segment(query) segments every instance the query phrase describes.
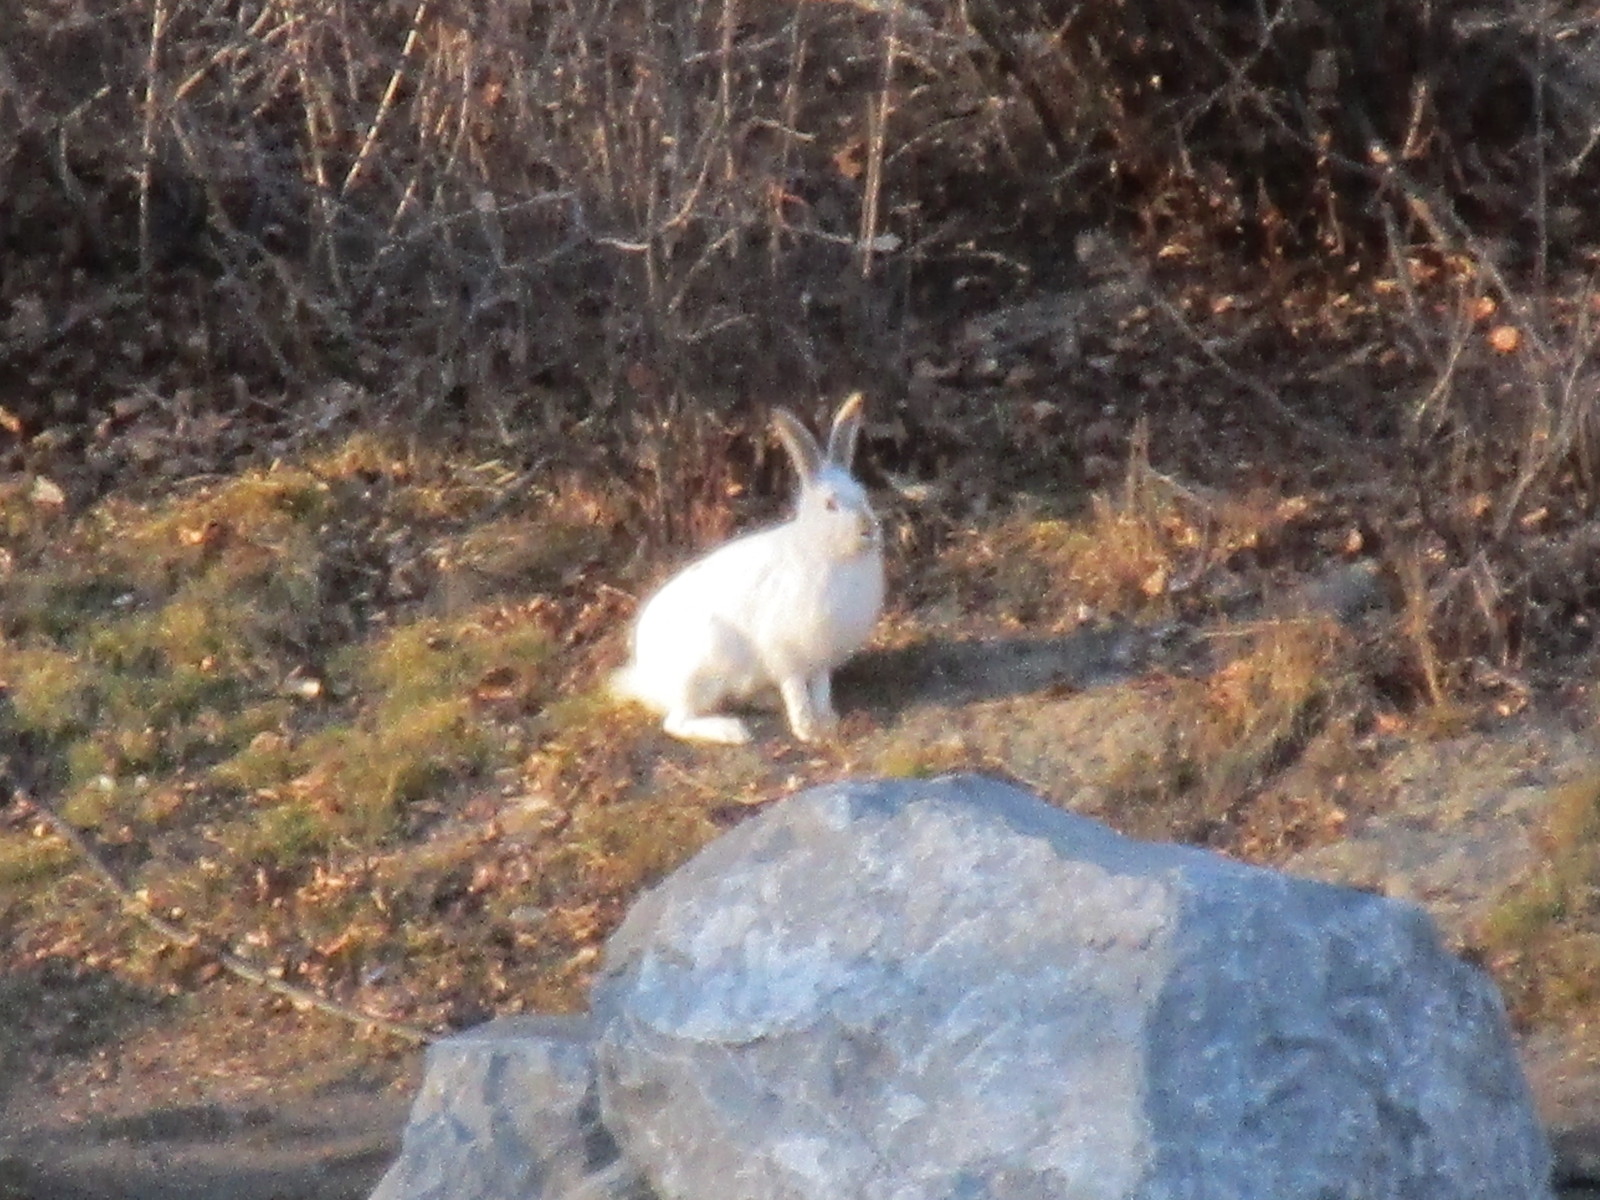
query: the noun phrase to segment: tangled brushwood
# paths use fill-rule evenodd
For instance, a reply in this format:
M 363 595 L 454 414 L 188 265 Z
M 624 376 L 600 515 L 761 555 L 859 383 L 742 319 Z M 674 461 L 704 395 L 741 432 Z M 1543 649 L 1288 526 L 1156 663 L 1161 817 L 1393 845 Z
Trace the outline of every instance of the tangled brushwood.
M 653 534 L 681 536 L 760 465 L 748 438 L 767 402 L 842 392 L 867 377 L 926 469 L 943 454 L 1062 446 L 1023 424 L 1077 403 L 1087 415 L 1162 391 L 1160 372 L 1102 366 L 1180 347 L 1198 366 L 1170 389 L 1306 427 L 1351 405 L 1344 379 L 1388 397 L 1342 430 L 1372 440 L 1412 501 L 1396 575 L 1411 561 L 1425 629 L 1441 614 L 1503 660 L 1522 636 L 1518 604 L 1568 612 L 1587 600 L 1568 572 L 1581 548 L 1568 536 L 1503 553 L 1510 539 L 1587 522 L 1600 469 L 1586 277 L 1600 241 L 1600 16 L 1575 0 L 1236 0 L 1200 6 L 1173 0 L 684 0 L 373 0 L 127 0 L 114 6 L 19 0 L 0 10 L 0 392 L 12 466 L 67 446 L 109 483 L 130 467 L 208 468 L 259 448 L 262 429 L 320 434 L 379 417 L 498 430 L 509 445 L 616 446 L 652 479 Z M 167 421 L 162 437 L 116 441 L 153 408 Z M 1075 455 L 1100 426 L 1067 415 Z M 1163 330 L 1126 331 L 1154 312 Z M 1084 291 L 1109 276 L 1122 291 Z
M 20 0 L 0 16 L 0 216 L 4 234 L 7 383 L 53 368 L 51 347 L 74 320 L 117 326 L 133 290 L 198 318 L 182 344 L 144 348 L 143 364 L 170 355 L 241 377 L 251 393 L 333 373 L 412 406 L 442 405 L 463 389 L 543 384 L 600 405 L 617 396 L 703 394 L 825 375 L 838 359 L 882 359 L 898 316 L 956 294 L 971 299 L 1026 291 L 1070 265 L 1074 234 L 1089 227 L 1235 241 L 1256 254 L 1363 256 L 1401 239 L 1520 265 L 1593 239 L 1600 125 L 1600 20 L 1577 2 L 1369 0 L 1191 5 L 1164 0 L 846 2 L 443 0 L 137 0 L 91 11 L 54 0 Z M 95 417 L 106 398 L 87 369 L 71 415 Z

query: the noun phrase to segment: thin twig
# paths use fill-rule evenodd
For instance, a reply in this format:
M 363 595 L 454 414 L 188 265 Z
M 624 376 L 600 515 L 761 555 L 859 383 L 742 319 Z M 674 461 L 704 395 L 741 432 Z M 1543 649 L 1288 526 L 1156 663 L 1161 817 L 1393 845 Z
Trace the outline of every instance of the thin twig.
M 437 1035 L 417 1027 L 341 1005 L 307 989 L 277 979 L 261 967 L 208 943 L 200 936 L 152 912 L 147 904 L 118 877 L 84 836 L 43 800 L 18 788 L 15 795 L 33 809 L 82 860 L 94 877 L 116 898 L 124 913 L 145 925 L 169 943 L 201 953 L 232 974 L 286 998 L 299 1009 L 312 1009 L 345 1021 L 365 1026 L 418 1045 L 433 1042 Z
M 732 133 L 734 124 L 732 85 L 734 34 L 738 24 L 737 0 L 723 0 L 719 34 L 718 115 L 719 123 L 726 134 L 723 145 L 723 182 L 732 182 L 737 174 Z
M 419 0 L 397 65 L 392 73 L 377 111 L 369 125 L 361 146 L 340 188 L 340 196 L 347 196 L 359 180 L 373 153 L 387 118 L 393 108 L 407 67 L 417 46 L 431 0 Z
M 994 54 L 1001 69 L 1014 80 L 1034 113 L 1052 154 L 1064 165 L 1072 160 L 1072 149 L 1061 126 L 1061 120 L 1046 95 L 1044 88 L 1004 24 L 998 6 L 984 2 L 968 5 L 967 18 L 973 30 Z
M 154 135 L 157 118 L 158 92 L 158 78 L 162 48 L 170 15 L 168 0 L 155 0 L 151 21 L 151 30 L 147 53 L 141 140 L 141 161 L 139 177 L 138 218 L 139 263 L 141 279 L 147 282 L 153 267 L 152 228 L 151 209 L 155 152 Z
M 879 94 L 869 113 L 868 151 L 866 169 L 865 193 L 860 222 L 860 254 L 862 276 L 870 276 L 876 242 L 883 177 L 883 163 L 892 92 L 894 63 L 897 55 L 898 36 L 897 23 L 899 3 L 890 3 L 884 34 L 883 67 Z

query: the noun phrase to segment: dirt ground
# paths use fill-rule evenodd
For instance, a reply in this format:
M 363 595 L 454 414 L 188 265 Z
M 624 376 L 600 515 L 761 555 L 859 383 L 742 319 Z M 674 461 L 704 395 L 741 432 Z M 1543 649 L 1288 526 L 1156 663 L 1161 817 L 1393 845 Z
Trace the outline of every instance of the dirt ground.
M 1258 863 L 1411 898 L 1433 912 L 1447 941 L 1501 981 L 1571 1191 L 1600 1179 L 1600 1039 L 1593 1035 L 1592 889 L 1600 752 L 1590 659 L 1560 660 L 1537 689 L 1499 685 L 1428 698 L 1424 649 L 1393 556 L 1372 552 L 1361 521 L 1372 490 L 1292 462 L 1269 475 L 1254 431 L 1238 432 L 1227 480 L 1182 468 L 1217 460 L 1217 436 L 1178 407 L 1161 421 L 1177 448 L 1158 468 L 1134 426 L 1097 482 L 1052 480 L 1055 446 L 975 493 L 928 466 L 931 499 L 883 466 L 871 479 L 893 548 L 891 603 L 871 648 L 839 672 L 840 732 L 829 745 L 797 746 L 775 715 L 758 716 L 751 746 L 715 749 L 672 742 L 644 715 L 606 701 L 600 682 L 623 655 L 628 614 L 666 565 L 638 552 L 639 513 L 626 489 L 365 433 L 273 462 L 81 502 L 57 500 L 43 468 L 13 487 L 1 661 L 13 800 L 0 819 L 0 1200 L 364 1196 L 392 1156 L 422 1062 L 416 1045 L 315 1012 L 224 970 L 218 943 L 277 979 L 366 1012 L 443 1034 L 501 1014 L 580 1007 L 605 939 L 635 895 L 728 827 L 804 785 L 848 776 L 993 771 L 1134 836 L 1190 842 Z M 118 900 L 27 803 L 48 794 L 129 893 Z M 779 482 L 752 474 L 763 496 L 708 499 L 705 512 L 734 527 L 770 514 Z M 188 946 L 124 911 L 126 905 L 212 940 Z M 892 452 L 891 420 L 870 432 Z
M 392 1156 L 419 1073 L 421 1050 L 357 1031 L 331 1017 L 298 1013 L 247 983 L 220 979 L 192 993 L 147 993 L 76 962 L 61 960 L 0 981 L 6 1019 L 0 1114 L 0 1197 L 11 1200 L 135 1197 L 153 1200 L 342 1200 L 367 1194 Z M 1537 825 L 1541 808 L 1571 780 L 1586 778 L 1600 755 L 1600 741 L 1577 721 L 1520 719 L 1423 743 L 1385 745 L 1354 773 L 1342 762 L 1341 792 L 1373 798 L 1370 811 L 1353 815 L 1339 835 L 1281 858 L 1288 870 L 1407 896 L 1434 911 L 1447 942 L 1462 943 L 1511 882 L 1538 867 Z M 893 679 L 909 698 L 893 719 L 897 738 L 960 740 L 970 760 L 978 747 L 1068 806 L 1107 817 L 1106 780 L 1159 752 L 1171 713 L 1158 700 L 1164 658 L 1177 652 L 1151 638 L 1126 631 L 1077 638 L 1009 640 L 870 654 L 846 674 L 840 697 L 847 711 L 874 708 L 870 680 Z M 1582 1185 L 1600 1183 L 1600 1038 L 1581 1020 L 1519 1034 L 1532 1086 L 1557 1146 L 1566 1197 L 1594 1195 Z M 1281 793 L 1332 785 L 1315 745 L 1276 784 Z M 761 726 L 764 752 L 783 753 L 785 735 L 772 720 Z M 876 724 L 857 733 L 863 755 L 886 732 Z M 988 665 L 988 672 L 956 669 L 972 655 Z
M 1429 52 L 1381 54 L 1344 6 L 1079 5 L 1062 24 L 1046 5 L 686 5 L 680 21 L 639 20 L 633 6 L 141 3 L 98 6 L 0 5 L 0 1200 L 329 1200 L 366 1195 L 391 1156 L 422 1066 L 417 1043 L 296 1004 L 285 989 L 438 1036 L 502 1015 L 581 1008 L 606 938 L 634 896 L 747 815 L 807 785 L 852 776 L 992 771 L 1119 829 L 1417 900 L 1501 985 L 1573 1197 L 1600 1185 L 1600 578 L 1600 375 L 1595 371 L 1593 22 L 1395 6 Z M 859 459 L 890 548 L 890 602 L 870 650 L 840 673 L 838 738 L 802 747 L 770 716 L 745 748 L 685 747 L 603 693 L 639 599 L 689 554 L 780 511 L 789 469 L 763 426 L 774 403 L 813 417 L 859 387 L 870 403 Z

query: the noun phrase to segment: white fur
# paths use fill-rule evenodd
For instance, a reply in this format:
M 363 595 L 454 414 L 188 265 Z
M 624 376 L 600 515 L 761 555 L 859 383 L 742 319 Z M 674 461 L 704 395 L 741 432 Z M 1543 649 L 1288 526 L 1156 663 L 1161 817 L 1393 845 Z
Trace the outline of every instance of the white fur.
M 746 723 L 721 711 L 726 704 L 752 700 L 776 688 L 796 738 L 810 742 L 827 734 L 838 721 L 831 699 L 831 671 L 866 643 L 882 609 L 885 588 L 880 529 L 865 492 L 849 471 L 861 417 L 862 398 L 857 393 L 836 413 L 826 454 L 793 415 L 778 409 L 774 423 L 801 476 L 795 514 L 781 525 L 735 538 L 674 574 L 643 606 L 634 626 L 632 661 L 613 678 L 613 691 L 662 713 L 666 732 L 682 738 L 734 744 L 750 739 Z

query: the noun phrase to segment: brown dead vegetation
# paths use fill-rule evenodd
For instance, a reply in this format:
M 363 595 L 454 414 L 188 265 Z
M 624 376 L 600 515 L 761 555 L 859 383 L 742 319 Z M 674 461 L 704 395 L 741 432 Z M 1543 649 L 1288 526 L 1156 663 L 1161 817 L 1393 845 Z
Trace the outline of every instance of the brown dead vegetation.
M 1119 825 L 1268 861 L 1338 835 L 1366 802 L 1347 781 L 1392 738 L 1433 736 L 1561 700 L 1597 657 L 1600 375 L 1595 365 L 1600 23 L 1581 5 L 1392 1 L 1200 6 L 1178 3 L 523 3 L 135 0 L 105 9 L 23 0 L 0 11 L 0 756 L 89 835 L 155 912 L 248 952 L 271 972 L 368 1010 L 442 1030 L 500 1011 L 578 1006 L 600 942 L 634 894 L 753 808 L 818 778 L 978 767 L 1077 788 Z M 776 737 L 708 760 L 598 694 L 636 596 L 684 553 L 774 511 L 785 477 L 760 432 L 768 404 L 817 402 L 855 385 L 873 397 L 864 466 L 895 543 L 895 604 L 834 746 L 801 750 Z M 0 836 L 1 961 L 105 966 L 152 995 L 208 987 L 217 961 L 123 925 L 21 803 Z M 1574 816 L 1553 833 L 1555 874 L 1484 937 L 1532 1016 L 1586 1004 L 1590 825 Z M 1102 717 L 1121 739 L 1082 770 L 1051 746 Z M 1142 694 L 1091 718 L 1076 701 L 1102 679 L 1140 675 Z M 1547 945 L 1562 945 L 1571 985 L 1529 981 Z M 1309 764 L 1325 790 L 1280 787 L 1288 763 Z

